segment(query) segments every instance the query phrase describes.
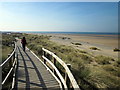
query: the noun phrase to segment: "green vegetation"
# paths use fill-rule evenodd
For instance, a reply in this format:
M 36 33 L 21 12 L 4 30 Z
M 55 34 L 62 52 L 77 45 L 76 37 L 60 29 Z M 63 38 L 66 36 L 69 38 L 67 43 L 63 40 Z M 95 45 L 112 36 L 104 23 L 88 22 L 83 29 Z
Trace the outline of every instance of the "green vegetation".
M 14 42 L 12 42 L 16 40 L 15 39 L 13 35 L 9 34 L 2 34 L 2 61 L 3 61 L 8 57 L 8 53 L 9 55 L 13 50 L 13 46 Z
M 92 55 L 85 51 L 76 49 L 70 46 L 60 45 L 56 43 L 52 42 L 49 40 L 51 36 L 38 35 L 26 34 L 19 35 L 15 34 L 17 35 L 13 35 L 13 37 L 17 37 L 22 38 L 24 36 L 26 37 L 27 41 L 27 46 L 33 51 L 41 58 L 42 52 L 42 47 L 43 47 L 53 52 L 59 57 L 66 63 L 70 63 L 72 66 L 72 72 L 77 81 L 79 85 L 82 89 L 89 90 L 103 88 L 116 88 L 120 86 L 120 59 L 116 60 L 110 57 L 102 56 L 96 56 Z M 62 68 L 60 64 L 58 64 L 56 65 L 60 68 Z
M 2 53 L 2 60 L 1 58 L 2 61 L 0 62 L 4 62 L 7 58 L 9 53 L 10 54 L 11 54 L 14 48 L 13 45 L 14 47 L 15 36 L 17 35 L 13 34 L 9 34 L 3 33 L 2 36 L 2 51 L 1 49 Z M 10 69 L 9 65 L 5 65 L 7 66 L 3 69 L 2 70 L 2 80 L 3 80 L 9 71 Z M 11 79 L 13 78 L 9 78 L 9 82 L 8 80 L 2 88 L 4 89 L 8 89 L 9 90 L 11 85 Z
M 113 61 L 115 60 L 109 57 L 107 57 L 100 55 L 102 56 L 96 56 L 96 60 L 95 60 L 98 64 L 102 65 L 111 64 L 112 60 Z
M 80 43 L 73 43 L 72 41 L 72 44 L 77 45 L 83 45 Z
M 13 47 L 11 47 L 3 46 L 2 49 L 2 60 L 3 62 L 6 58 L 7 60 L 8 54 L 9 54 L 13 51 Z
M 120 65 L 120 60 L 114 60 L 113 58 L 102 56 L 94 56 L 90 54 L 85 51 L 78 50 L 73 48 L 73 47 L 62 45 L 60 45 L 56 43 L 52 42 L 49 40 L 50 36 L 45 36 L 41 35 L 41 36 L 29 34 L 24 34 L 24 37 L 25 35 L 27 40 L 28 46 L 31 50 L 32 50 L 40 57 L 41 57 L 42 51 L 42 47 L 43 47 L 53 52 L 58 56 L 66 63 L 70 63 L 72 66 L 72 72 L 81 88 L 85 89 L 102 88 L 115 88 L 120 86 L 120 73 L 118 69 L 119 69 Z M 61 67 L 60 64 L 59 67 Z M 95 63 L 97 64 L 94 64 Z
M 96 47 L 90 47 L 90 49 L 95 50 L 101 50 Z
M 114 48 L 113 51 L 115 52 L 120 51 L 120 49 L 116 48 Z
M 59 37 L 62 38 L 64 40 L 69 39 L 71 38 L 65 37 Z

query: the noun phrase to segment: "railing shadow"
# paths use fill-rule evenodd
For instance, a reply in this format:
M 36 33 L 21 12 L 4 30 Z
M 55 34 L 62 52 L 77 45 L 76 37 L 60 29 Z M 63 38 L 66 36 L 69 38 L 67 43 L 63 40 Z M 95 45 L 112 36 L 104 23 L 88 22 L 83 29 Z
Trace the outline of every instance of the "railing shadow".
M 23 60 L 25 70 L 26 80 L 26 89 L 29 90 L 30 90 L 30 82 L 29 75 L 26 63 L 23 55 L 22 56 L 22 52 L 21 52 L 19 47 L 18 46 L 18 50 L 21 55 L 21 56 Z M 18 81 L 19 81 L 19 80 L 18 79 Z
M 47 88 L 42 77 L 42 76 L 39 71 L 35 64 L 28 54 L 27 52 L 29 52 L 29 49 L 26 53 L 26 50 L 25 53 L 31 62 L 35 70 L 40 82 L 43 89 L 43 90 L 47 90 Z M 37 85 L 38 85 L 38 84 L 37 83 Z
M 30 87 L 30 84 L 35 85 L 35 86 L 41 87 L 43 90 L 47 90 L 47 88 L 42 77 L 42 75 L 40 73 L 34 62 L 33 61 L 30 57 L 27 52 L 30 52 L 29 50 L 26 50 L 25 52 L 23 50 L 21 46 L 20 47 L 18 47 L 18 50 L 19 50 L 20 54 L 22 57 L 25 66 L 24 66 L 25 67 L 25 74 L 27 74 L 27 77 L 26 77 L 26 88 Z M 24 59 L 24 56 L 27 56 L 28 57 L 27 61 L 30 61 L 32 63 L 33 67 L 32 69 L 35 69 L 36 73 L 39 79 L 39 80 L 41 84 L 38 84 L 38 83 L 33 83 L 33 82 L 30 82 L 29 78 L 28 78 L 29 76 L 28 70 L 26 70 L 26 69 L 31 68 L 26 66 L 26 63 L 25 62 L 26 60 Z M 22 54 L 21 50 L 25 53 L 25 55 Z M 20 81 L 20 82 L 24 82 L 25 83 L 25 81 Z M 21 49 L 20 48 L 21 48 Z M 29 83 L 28 83 L 29 82 Z M 28 84 L 29 84 L 29 85 Z

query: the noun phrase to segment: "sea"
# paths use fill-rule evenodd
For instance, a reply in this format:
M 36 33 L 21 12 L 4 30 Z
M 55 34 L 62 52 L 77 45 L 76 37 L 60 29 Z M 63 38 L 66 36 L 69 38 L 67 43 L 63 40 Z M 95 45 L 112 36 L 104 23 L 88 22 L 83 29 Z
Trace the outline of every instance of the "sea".
M 118 35 L 119 34 L 120 36 L 120 33 L 114 32 L 51 32 L 47 31 L 49 32 L 45 31 L 47 32 L 43 31 L 21 31 L 21 33 L 39 33 L 37 34 L 42 33 L 47 33 L 60 34 L 92 34 L 105 35 Z

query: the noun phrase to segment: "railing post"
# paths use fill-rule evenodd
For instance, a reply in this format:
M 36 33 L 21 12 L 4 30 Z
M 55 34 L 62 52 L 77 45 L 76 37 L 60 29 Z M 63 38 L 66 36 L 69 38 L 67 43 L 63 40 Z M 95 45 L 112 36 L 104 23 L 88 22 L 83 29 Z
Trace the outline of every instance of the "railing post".
M 0 73 L 0 90 L 2 90 L 2 73 Z M 2 67 L 0 67 L 0 71 L 2 72 Z
M 56 68 L 56 59 L 54 57 L 53 63 L 55 66 Z M 54 69 L 53 68 L 53 72 L 56 76 L 56 73 Z
M 46 56 L 46 54 L 44 50 L 43 52 L 43 56 Z M 44 58 L 44 64 L 46 64 L 46 60 Z
M 47 57 L 50 61 L 51 59 L 51 55 L 47 53 Z
M 12 58 L 11 56 L 9 63 L 9 68 L 11 68 L 12 64 Z M 8 58 L 10 55 L 11 54 L 8 54 Z
M 71 84 L 67 74 L 65 71 L 65 81 L 68 87 L 69 88 L 70 88 L 70 84 Z M 67 66 L 69 69 L 70 71 L 71 69 L 71 64 L 67 64 Z

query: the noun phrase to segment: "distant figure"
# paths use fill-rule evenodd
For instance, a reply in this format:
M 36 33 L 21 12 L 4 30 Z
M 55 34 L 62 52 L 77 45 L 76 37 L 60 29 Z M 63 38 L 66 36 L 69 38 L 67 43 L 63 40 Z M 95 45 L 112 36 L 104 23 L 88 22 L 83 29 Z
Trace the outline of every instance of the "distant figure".
M 26 44 L 26 40 L 24 36 L 23 39 L 21 41 L 23 49 L 23 51 L 25 51 L 25 47 L 27 43 Z

